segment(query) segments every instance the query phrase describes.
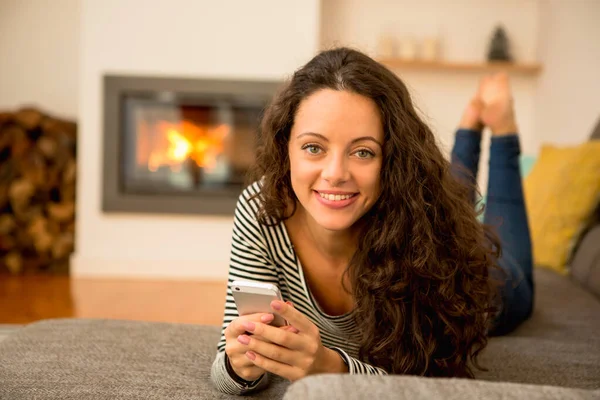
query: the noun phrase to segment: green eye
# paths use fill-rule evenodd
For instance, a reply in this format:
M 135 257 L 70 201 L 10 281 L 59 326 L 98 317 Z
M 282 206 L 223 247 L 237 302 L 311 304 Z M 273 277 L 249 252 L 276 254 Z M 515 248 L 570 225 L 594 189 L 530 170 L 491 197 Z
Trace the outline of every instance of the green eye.
M 320 153 L 321 151 L 321 150 L 318 146 L 314 145 L 307 145 L 302 148 L 305 150 L 310 154 L 312 155 L 316 155 Z
M 356 154 L 358 158 L 369 158 L 375 155 L 370 151 L 365 149 L 360 149 L 362 150 L 358 150 L 355 154 Z

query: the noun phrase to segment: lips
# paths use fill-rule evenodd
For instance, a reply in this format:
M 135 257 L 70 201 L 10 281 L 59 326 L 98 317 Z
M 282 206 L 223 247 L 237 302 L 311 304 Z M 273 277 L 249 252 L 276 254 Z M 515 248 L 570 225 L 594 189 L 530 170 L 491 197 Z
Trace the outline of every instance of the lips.
M 324 192 L 314 191 L 314 194 L 317 200 L 323 205 L 329 208 L 336 209 L 341 209 L 347 207 L 356 201 L 358 197 L 358 193 L 340 192 L 336 192 L 330 191 Z

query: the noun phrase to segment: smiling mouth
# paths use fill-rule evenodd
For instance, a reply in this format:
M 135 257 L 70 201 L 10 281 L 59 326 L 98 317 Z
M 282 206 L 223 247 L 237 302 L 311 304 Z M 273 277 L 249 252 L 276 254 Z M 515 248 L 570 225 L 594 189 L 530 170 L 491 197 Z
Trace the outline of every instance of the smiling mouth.
M 359 193 L 345 194 L 330 194 L 319 192 L 317 190 L 317 192 L 321 198 L 331 201 L 340 201 L 347 200 L 357 195 Z

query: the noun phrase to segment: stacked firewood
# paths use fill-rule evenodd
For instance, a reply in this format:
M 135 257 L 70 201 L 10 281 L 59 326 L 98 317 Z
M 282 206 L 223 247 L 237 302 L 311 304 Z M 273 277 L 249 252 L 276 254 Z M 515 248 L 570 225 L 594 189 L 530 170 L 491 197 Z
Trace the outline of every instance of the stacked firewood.
M 77 128 L 75 123 L 54 118 L 34 109 L 23 109 L 13 113 L 0 113 L 0 272 L 7 270 L 14 274 L 47 270 L 64 270 L 74 249 L 75 209 L 76 147 L 76 136 Z

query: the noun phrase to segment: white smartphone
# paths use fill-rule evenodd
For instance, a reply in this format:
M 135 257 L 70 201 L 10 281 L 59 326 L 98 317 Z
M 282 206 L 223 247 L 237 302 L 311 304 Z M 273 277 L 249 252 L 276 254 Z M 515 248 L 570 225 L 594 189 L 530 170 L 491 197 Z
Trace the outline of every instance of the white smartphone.
M 269 325 L 278 327 L 287 325 L 287 322 L 280 316 L 273 313 L 270 304 L 273 300 L 279 300 L 283 301 L 279 288 L 274 284 L 251 281 L 245 281 L 237 280 L 232 283 L 231 288 L 238 312 L 240 316 L 257 313 L 272 313 L 275 318 Z

